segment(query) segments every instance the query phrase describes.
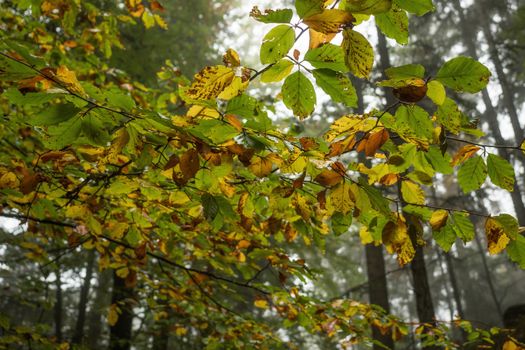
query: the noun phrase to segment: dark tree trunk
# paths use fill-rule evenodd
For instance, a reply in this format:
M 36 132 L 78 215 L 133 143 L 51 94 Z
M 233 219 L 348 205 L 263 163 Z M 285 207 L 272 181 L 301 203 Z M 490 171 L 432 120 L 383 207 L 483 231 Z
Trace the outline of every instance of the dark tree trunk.
M 56 287 L 55 296 L 54 312 L 55 334 L 58 343 L 61 343 L 63 339 L 62 330 L 63 319 L 62 316 L 63 301 L 62 288 L 61 275 L 60 266 L 59 264 L 55 273 L 55 289 Z M 57 263 L 58 265 L 58 260 Z
M 482 245 L 481 241 L 477 233 L 475 236 L 475 240 L 482 263 L 483 269 L 486 276 L 486 280 L 496 309 L 501 322 L 503 318 L 503 314 L 500 302 L 498 300 L 496 291 L 487 261 L 485 254 L 485 250 Z
M 96 291 L 96 295 L 93 302 L 93 306 L 89 312 L 88 321 L 88 335 L 86 340 L 86 344 L 89 349 L 96 349 L 101 348 L 101 343 L 103 331 L 103 326 L 105 322 L 103 319 L 103 314 L 109 305 L 110 303 L 110 290 L 112 279 L 112 273 L 108 270 L 98 273 L 98 281 Z
M 376 246 L 372 244 L 369 244 L 365 246 L 367 270 L 368 284 L 369 300 L 371 304 L 380 305 L 388 314 L 390 311 L 387 284 L 383 251 L 383 246 Z M 394 349 L 394 344 L 391 333 L 382 334 L 378 328 L 372 327 L 373 339 L 379 341 L 390 349 Z M 384 348 L 374 343 L 373 349 L 376 350 L 384 349 Z
M 118 317 L 116 324 L 110 327 L 110 339 L 109 350 L 129 350 L 131 343 L 133 312 L 133 306 L 134 302 L 133 299 L 133 288 L 126 287 L 125 279 L 121 278 L 113 271 L 113 286 L 111 303 L 117 305 L 121 311 Z
M 91 281 L 93 274 L 93 267 L 95 260 L 95 250 L 91 250 L 89 253 L 86 268 L 86 273 L 83 284 L 81 288 L 80 293 L 78 308 L 78 314 L 75 328 L 75 332 L 72 339 L 72 344 L 79 344 L 83 341 L 84 335 L 84 327 L 86 319 L 86 311 L 88 302 L 88 298 L 91 285 Z
M 416 303 L 416 307 L 418 318 L 420 323 L 427 323 L 432 325 L 436 325 L 435 318 L 435 314 L 426 268 L 423 248 L 417 244 L 416 239 L 417 233 L 415 228 L 413 225 L 409 225 L 409 233 L 413 244 L 415 248 L 415 255 L 410 265 L 412 274 Z M 442 348 L 435 346 L 426 346 L 422 349 L 429 350 L 437 350 Z

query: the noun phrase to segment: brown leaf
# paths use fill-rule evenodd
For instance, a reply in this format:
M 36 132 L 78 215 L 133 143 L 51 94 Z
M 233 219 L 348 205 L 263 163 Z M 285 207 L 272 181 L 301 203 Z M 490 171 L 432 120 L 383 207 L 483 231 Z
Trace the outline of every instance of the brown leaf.
M 332 170 L 324 169 L 321 173 L 316 176 L 314 180 L 323 186 L 328 187 L 332 187 L 343 181 L 343 176 L 337 172 Z
M 389 137 L 389 132 L 385 129 L 381 129 L 383 130 L 377 132 L 366 135 L 360 142 L 356 150 L 360 152 L 364 151 L 367 157 L 373 157 L 376 153 L 379 148 L 387 141 Z
M 480 150 L 480 147 L 473 145 L 466 145 L 459 150 L 453 158 L 450 165 L 454 166 L 458 165 L 462 163 L 473 156 L 474 156 L 477 151 Z
M 318 32 L 325 34 L 335 34 L 339 32 L 346 26 L 350 25 L 355 18 L 348 12 L 344 10 L 336 9 L 327 9 L 322 12 L 311 16 L 303 20 L 309 27 Z
M 190 149 L 181 156 L 180 161 L 180 167 L 183 175 L 186 180 L 193 178 L 200 168 L 200 161 L 198 151 L 195 149 Z

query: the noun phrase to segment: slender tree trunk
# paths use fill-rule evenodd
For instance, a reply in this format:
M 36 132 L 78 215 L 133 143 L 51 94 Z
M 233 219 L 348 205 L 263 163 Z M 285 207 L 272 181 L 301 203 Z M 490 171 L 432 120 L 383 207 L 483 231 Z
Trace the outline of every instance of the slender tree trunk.
M 131 343 L 133 312 L 133 288 L 126 288 L 125 279 L 121 278 L 113 271 L 113 286 L 111 303 L 117 305 L 121 310 L 116 324 L 110 327 L 110 339 L 109 350 L 129 350 Z
M 454 318 L 454 307 L 452 299 L 452 293 L 448 284 L 446 281 L 445 276 L 447 275 L 447 271 L 446 271 L 444 266 L 445 262 L 444 261 L 442 252 L 438 250 L 438 253 L 439 267 L 441 271 L 441 275 L 443 278 L 443 284 L 445 291 L 446 299 L 449 310 L 449 315 L 451 320 L 455 319 Z
M 86 340 L 86 344 L 89 349 L 97 349 L 101 348 L 101 343 L 103 331 L 103 325 L 106 323 L 103 320 L 103 310 L 106 310 L 110 303 L 110 290 L 112 279 L 111 271 L 106 270 L 98 274 L 98 281 L 93 306 L 89 312 L 88 321 L 88 335 Z
M 75 332 L 72 339 L 72 344 L 80 344 L 84 337 L 84 327 L 86 319 L 86 312 L 88 300 L 88 297 L 91 285 L 91 281 L 93 274 L 93 268 L 95 260 L 95 250 L 91 250 L 89 253 L 87 262 L 85 278 L 83 284 L 81 288 L 80 293 L 78 308 L 78 313 L 77 320 L 75 328 Z
M 55 334 L 58 343 L 61 343 L 63 339 L 62 330 L 63 319 L 62 316 L 63 301 L 62 288 L 61 275 L 60 266 L 57 261 L 58 266 L 55 272 L 55 289 L 56 287 L 55 296 L 54 312 Z
M 482 262 L 483 269 L 486 276 L 486 280 L 489 287 L 490 292 L 500 320 L 502 323 L 503 315 L 501 305 L 497 297 L 496 290 L 492 278 L 485 254 L 485 249 L 484 251 L 480 238 L 476 233 L 475 240 Z
M 390 313 L 390 309 L 389 302 L 383 250 L 383 246 L 376 246 L 372 244 L 365 245 L 367 271 L 369 299 L 370 303 L 381 306 L 387 313 Z M 390 349 L 394 349 L 394 344 L 391 333 L 382 334 L 378 328 L 372 327 L 373 339 L 379 341 Z M 384 348 L 374 343 L 373 349 L 376 350 L 384 349 Z
M 409 233 L 413 244 L 415 248 L 415 255 L 410 265 L 412 274 L 416 303 L 416 307 L 418 318 L 420 323 L 427 323 L 432 325 L 436 324 L 435 320 L 436 320 L 434 308 L 426 268 L 423 248 L 417 244 L 417 233 L 415 228 L 413 225 L 409 225 Z M 426 346 L 422 349 L 429 350 L 438 350 L 442 348 L 436 346 Z
M 461 293 L 456 276 L 455 271 L 454 263 L 453 263 L 451 254 L 450 252 L 445 254 L 445 258 L 449 277 L 452 288 L 452 291 L 457 310 L 457 314 L 461 319 L 465 319 L 465 314 L 463 308 L 463 304 L 461 298 Z
M 497 118 L 497 114 L 490 97 L 486 89 L 482 90 L 482 97 L 485 107 L 485 115 L 491 131 L 495 139 L 497 144 L 506 144 L 506 140 L 502 136 Z M 472 37 L 467 34 L 472 30 L 470 29 L 462 8 L 458 0 L 452 1 L 458 15 L 462 31 L 463 41 L 466 46 L 468 55 L 478 60 L 477 46 Z M 517 180 L 514 185 L 514 190 L 510 193 L 517 216 L 518 221 L 521 223 L 525 223 L 525 205 Z M 510 159 L 510 153 L 503 148 L 500 152 L 505 159 Z M 521 163 L 525 166 L 525 161 Z

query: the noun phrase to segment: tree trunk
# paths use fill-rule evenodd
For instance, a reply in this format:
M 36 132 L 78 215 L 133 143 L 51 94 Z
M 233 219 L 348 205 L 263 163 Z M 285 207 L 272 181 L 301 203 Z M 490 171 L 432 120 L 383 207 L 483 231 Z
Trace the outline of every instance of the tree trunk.
M 75 328 L 75 332 L 72 339 L 72 344 L 80 344 L 84 337 L 84 327 L 86 319 L 86 312 L 88 300 L 89 293 L 91 285 L 91 281 L 93 273 L 93 267 L 95 260 L 95 250 L 91 250 L 88 254 L 87 266 L 86 267 L 86 272 L 83 284 L 81 288 L 80 293 L 78 308 L 78 313 L 77 320 Z
M 454 299 L 456 306 L 457 314 L 461 319 L 465 319 L 465 314 L 463 308 L 463 304 L 461 298 L 461 293 L 456 276 L 455 271 L 454 265 L 452 259 L 451 252 L 445 254 L 446 263 L 450 282 L 452 287 L 452 291 Z
M 117 305 L 121 311 L 118 317 L 116 324 L 110 327 L 110 339 L 109 350 L 129 350 L 131 343 L 132 326 L 133 316 L 133 288 L 126 288 L 125 279 L 121 278 L 113 271 L 113 286 L 111 303 Z
M 387 313 L 390 313 L 387 284 L 383 251 L 383 246 L 376 246 L 372 244 L 365 245 L 367 271 L 369 299 L 370 303 L 381 306 Z M 382 334 L 378 328 L 372 327 L 373 339 L 379 341 L 390 349 L 394 349 L 394 344 L 391 333 Z M 376 350 L 384 349 L 384 348 L 374 343 L 373 349 Z
M 485 273 L 487 283 L 499 317 L 502 323 L 503 315 L 501 305 L 497 297 L 496 290 L 492 278 L 485 254 L 485 250 L 484 250 L 479 236 L 475 233 L 475 239 L 476 243 L 482 262 L 483 269 Z
M 417 244 L 417 233 L 415 228 L 413 225 L 409 225 L 409 231 L 410 237 L 415 248 L 415 255 L 410 265 L 412 274 L 416 303 L 416 307 L 418 318 L 420 323 L 427 323 L 432 325 L 436 325 L 435 318 L 435 313 L 425 264 L 423 248 Z M 436 346 L 426 346 L 422 349 L 429 350 L 438 350 L 442 348 Z
M 112 277 L 111 270 L 106 270 L 98 274 L 98 281 L 96 291 L 96 295 L 93 302 L 93 306 L 90 311 L 88 317 L 88 334 L 86 341 L 87 348 L 92 349 L 98 349 L 102 347 L 101 342 L 103 338 L 103 325 L 107 323 L 103 319 L 103 314 L 109 305 L 110 303 L 110 297 L 109 293 Z
M 55 294 L 54 315 L 55 331 L 55 335 L 58 343 L 61 343 L 63 339 L 62 330 L 63 319 L 62 316 L 63 301 L 62 288 L 61 275 L 60 266 L 57 260 L 58 265 L 55 274 L 55 285 L 56 289 Z

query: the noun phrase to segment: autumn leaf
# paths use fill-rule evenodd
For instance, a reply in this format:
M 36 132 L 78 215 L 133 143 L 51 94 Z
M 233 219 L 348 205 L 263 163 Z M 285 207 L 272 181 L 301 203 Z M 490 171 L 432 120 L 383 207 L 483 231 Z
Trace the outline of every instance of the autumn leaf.
M 117 323 L 119 316 L 120 311 L 119 307 L 115 304 L 111 304 L 108 314 L 108 316 L 107 318 L 109 326 L 113 327 Z
M 328 187 L 332 187 L 343 181 L 343 176 L 342 176 L 337 172 L 332 170 L 324 169 L 323 171 L 314 178 L 314 180 L 323 186 Z
M 372 46 L 364 36 L 358 32 L 351 29 L 345 29 L 343 32 L 343 41 L 342 46 L 345 53 L 345 62 L 350 71 L 356 76 L 360 78 L 368 78 L 371 72 L 374 60 L 374 54 Z
M 473 145 L 466 145 L 461 148 L 458 151 L 451 161 L 451 165 L 454 166 L 458 165 L 462 163 L 468 159 L 474 156 L 480 149 L 480 147 Z
M 438 230 L 442 228 L 446 223 L 448 218 L 448 211 L 440 209 L 433 212 L 429 222 L 433 230 Z
M 326 9 L 322 12 L 303 19 L 304 23 L 317 32 L 325 34 L 332 34 L 340 32 L 347 25 L 351 24 L 354 19 L 352 15 L 348 12 L 343 10 L 335 9 Z
M 510 240 L 508 233 L 502 223 L 498 221 L 497 217 L 488 217 L 485 223 L 485 230 L 487 239 L 488 249 L 489 253 L 492 255 L 500 253 L 506 247 Z
M 193 83 L 187 91 L 188 97 L 195 100 L 207 100 L 218 97 L 232 82 L 235 76 L 234 71 L 230 68 L 220 65 L 216 66 L 206 67 L 195 75 Z

